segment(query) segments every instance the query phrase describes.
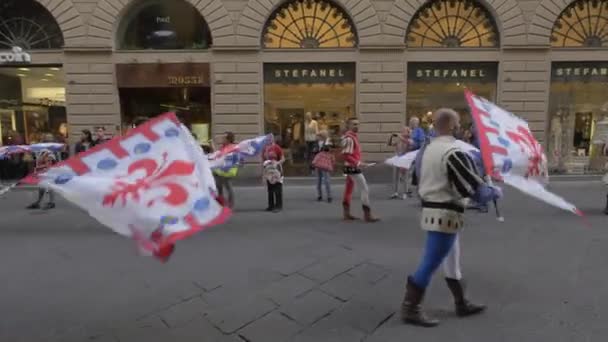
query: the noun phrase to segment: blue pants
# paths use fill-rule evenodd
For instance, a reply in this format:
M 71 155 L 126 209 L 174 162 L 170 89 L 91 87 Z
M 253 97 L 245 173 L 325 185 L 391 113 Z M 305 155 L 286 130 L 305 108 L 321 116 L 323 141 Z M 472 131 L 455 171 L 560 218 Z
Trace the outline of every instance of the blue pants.
M 318 169 L 317 170 L 317 185 L 318 197 L 322 197 L 322 187 L 324 184 L 326 192 L 328 198 L 332 198 L 331 197 L 330 174 L 329 171 Z
M 433 274 L 441 264 L 452 248 L 456 238 L 456 234 L 445 233 L 433 231 L 428 231 L 427 235 L 425 251 L 423 258 L 417 270 L 412 276 L 414 283 L 421 288 L 426 288 L 430 282 Z

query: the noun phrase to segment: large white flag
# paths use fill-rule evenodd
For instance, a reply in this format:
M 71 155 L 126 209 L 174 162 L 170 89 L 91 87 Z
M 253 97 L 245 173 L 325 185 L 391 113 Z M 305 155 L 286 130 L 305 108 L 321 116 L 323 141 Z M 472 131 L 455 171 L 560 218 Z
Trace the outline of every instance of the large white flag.
M 545 186 L 548 182 L 548 175 L 547 160 L 542 147 L 532 134 L 526 121 L 486 100 L 467 91 L 465 96 L 469 105 L 478 135 L 482 158 L 486 172 L 492 178 L 506 183 L 535 198 L 562 209 L 570 211 L 578 215 L 583 215 L 575 206 L 559 196 L 547 190 Z
M 184 239 L 206 228 L 222 222 L 229 217 L 230 211 L 221 204 L 215 194 L 215 187 L 208 160 L 189 132 L 179 122 L 174 113 L 166 113 L 128 132 L 126 136 L 116 138 L 60 163 L 43 173 L 31 176 L 26 181 L 50 188 L 59 192 L 67 199 L 88 212 L 93 217 L 119 234 L 131 237 L 136 240 L 140 248 L 164 260 L 170 255 L 177 240 Z

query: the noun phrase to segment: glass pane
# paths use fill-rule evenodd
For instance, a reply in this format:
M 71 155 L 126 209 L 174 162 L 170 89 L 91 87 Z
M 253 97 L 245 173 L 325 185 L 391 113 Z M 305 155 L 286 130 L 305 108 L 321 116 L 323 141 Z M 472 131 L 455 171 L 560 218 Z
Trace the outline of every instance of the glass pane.
M 311 171 L 309 166 L 312 158 L 315 142 L 318 138 L 311 131 L 306 129 L 305 117 L 306 113 L 311 113 L 320 132 L 326 132 L 334 147 L 333 151 L 336 155 L 336 161 L 340 151 L 339 147 L 343 124 L 346 119 L 355 115 L 355 64 L 334 63 L 330 64 L 315 64 L 303 63 L 295 65 L 273 64 L 265 64 L 264 106 L 265 132 L 275 134 L 278 143 L 284 150 L 286 158 L 285 171 L 287 176 L 309 175 Z M 337 173 L 341 172 L 341 167 L 335 167 Z
M 554 24 L 551 36 L 552 47 L 604 47 L 608 46 L 608 0 L 579 0 L 570 4 L 561 14 Z
M 608 91 L 608 63 L 602 62 L 595 63 L 587 62 L 571 62 L 567 63 L 552 63 L 552 78 L 550 90 L 548 149 L 549 166 L 556 172 L 576 173 L 603 172 L 607 159 L 603 152 L 608 139 L 608 101 L 605 95 Z
M 64 43 L 62 33 L 57 23 L 51 14 L 41 5 L 37 1 L 31 0 L 4 0 L 0 2 L 0 50 L 12 49 L 14 47 L 20 47 L 25 50 L 40 49 L 57 49 L 62 48 Z
M 296 1 L 287 2 L 276 10 L 271 17 L 265 28 L 263 36 L 263 44 L 265 48 L 351 48 L 356 46 L 356 36 L 353 23 L 343 10 L 328 2 L 317 0 Z
M 466 0 L 435 0 L 428 3 L 416 13 L 408 28 L 406 42 L 409 47 L 498 47 L 498 31 L 490 13 L 480 4 Z
M 461 116 L 461 130 L 471 129 L 472 121 L 469 108 L 464 97 L 464 90 L 468 89 L 480 96 L 495 102 L 497 85 L 497 63 L 408 63 L 407 104 L 407 120 L 413 117 L 417 117 L 421 120 L 421 124 L 427 131 L 430 129 L 432 112 L 441 107 L 448 107 L 457 111 Z
M 124 20 L 119 31 L 119 45 L 121 49 L 207 49 L 211 44 L 211 37 L 209 29 L 205 21 L 196 8 L 182 0 L 172 1 L 145 1 L 131 10 Z
M 123 126 L 125 129 L 129 128 L 138 118 L 145 117 L 149 118 L 165 112 L 175 112 L 181 121 L 196 134 L 196 138 L 201 145 L 207 144 L 210 136 L 209 128 L 211 125 L 210 92 L 210 88 L 206 87 L 191 87 L 187 88 L 119 88 Z

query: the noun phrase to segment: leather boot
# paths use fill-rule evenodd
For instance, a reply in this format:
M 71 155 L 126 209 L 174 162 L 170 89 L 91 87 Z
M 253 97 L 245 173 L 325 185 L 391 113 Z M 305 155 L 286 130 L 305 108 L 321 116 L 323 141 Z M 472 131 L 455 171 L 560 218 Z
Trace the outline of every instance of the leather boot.
M 351 221 L 359 219 L 355 217 L 350 214 L 350 205 L 347 203 L 343 203 L 343 219 L 346 221 Z
M 426 327 L 433 327 L 439 325 L 439 320 L 428 318 L 422 310 L 421 305 L 420 305 L 424 297 L 425 290 L 418 287 L 413 281 L 411 276 L 407 279 L 406 292 L 401 308 L 401 318 L 404 323 L 409 324 Z
M 455 301 L 455 306 L 456 314 L 461 317 L 473 315 L 483 312 L 486 308 L 486 305 L 474 304 L 468 301 L 465 297 L 464 291 L 464 287 L 462 281 L 455 279 L 445 278 L 448 286 L 454 297 Z
M 364 205 L 362 206 L 364 214 L 364 219 L 366 222 L 370 222 L 370 223 L 379 221 L 379 219 L 371 215 L 371 208 L 368 206 Z

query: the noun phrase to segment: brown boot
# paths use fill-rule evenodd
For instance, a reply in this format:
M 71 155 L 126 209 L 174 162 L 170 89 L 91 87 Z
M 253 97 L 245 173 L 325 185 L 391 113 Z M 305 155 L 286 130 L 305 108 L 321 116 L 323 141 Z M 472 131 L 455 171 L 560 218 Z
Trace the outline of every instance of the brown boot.
M 364 220 L 367 222 L 374 223 L 372 222 L 377 222 L 380 220 L 372 215 L 371 213 L 371 209 L 369 206 L 363 205 L 362 208 L 363 208 L 364 216 Z
M 464 287 L 462 281 L 456 279 L 446 278 L 446 282 L 455 299 L 455 307 L 457 315 L 463 317 L 477 314 L 482 312 L 486 309 L 485 305 L 474 304 L 468 301 L 465 297 L 464 291 Z
M 355 217 L 350 214 L 350 205 L 347 203 L 343 203 L 343 219 L 346 221 L 351 221 L 359 219 Z
M 406 293 L 401 308 L 401 318 L 404 323 L 425 327 L 433 327 L 439 325 L 439 320 L 428 318 L 422 310 L 421 305 L 420 305 L 424 297 L 425 289 L 419 288 L 413 281 L 411 276 L 407 279 Z

